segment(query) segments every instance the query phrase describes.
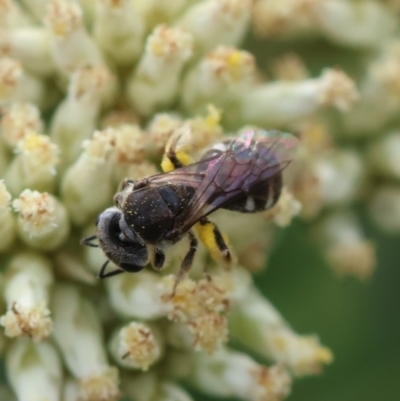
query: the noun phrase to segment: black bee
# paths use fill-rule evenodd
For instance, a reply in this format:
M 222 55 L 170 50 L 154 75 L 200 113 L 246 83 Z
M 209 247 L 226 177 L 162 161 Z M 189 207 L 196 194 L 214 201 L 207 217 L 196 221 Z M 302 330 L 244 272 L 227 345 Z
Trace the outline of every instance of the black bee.
M 187 160 L 187 155 L 176 150 L 176 141 L 167 149 L 164 158 L 174 170 L 136 181 L 125 179 L 114 199 L 116 206 L 107 209 L 97 217 L 97 234 L 82 240 L 83 244 L 90 246 L 100 246 L 108 259 L 101 269 L 99 277 L 104 278 L 125 272 L 140 272 L 148 263 L 150 258 L 155 269 L 162 269 L 165 259 L 164 250 L 188 235 L 190 241 L 190 247 L 182 262 L 176 284 L 190 268 L 197 248 L 197 240 L 191 229 L 195 226 L 201 240 L 210 251 L 213 257 L 228 264 L 233 260 L 230 251 L 223 236 L 216 225 L 208 220 L 207 216 L 217 209 L 221 208 L 243 213 L 253 213 L 266 210 L 275 205 L 279 198 L 282 187 L 282 171 L 290 164 L 298 143 L 297 139 L 290 134 L 276 131 L 248 130 L 233 140 L 216 144 L 203 155 L 200 161 L 187 165 L 182 164 L 182 160 Z M 114 262 L 118 269 L 105 273 L 108 261 Z M 98 239 L 99 245 L 93 243 L 93 239 Z

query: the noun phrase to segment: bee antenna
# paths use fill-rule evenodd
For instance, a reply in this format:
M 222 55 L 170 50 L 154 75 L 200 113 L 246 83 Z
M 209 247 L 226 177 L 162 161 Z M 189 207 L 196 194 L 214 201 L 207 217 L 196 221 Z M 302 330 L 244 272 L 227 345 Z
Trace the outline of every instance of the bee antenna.
M 84 246 L 94 247 L 96 248 L 100 246 L 98 244 L 94 244 L 92 241 L 97 239 L 97 236 L 95 235 L 93 235 L 82 239 L 81 242 L 81 244 L 86 245 Z

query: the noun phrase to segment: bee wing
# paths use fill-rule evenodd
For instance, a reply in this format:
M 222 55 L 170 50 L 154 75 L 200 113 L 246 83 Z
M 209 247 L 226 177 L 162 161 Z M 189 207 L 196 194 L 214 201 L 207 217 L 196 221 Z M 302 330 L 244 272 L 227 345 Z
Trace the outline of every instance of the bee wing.
M 254 191 L 266 186 L 271 178 L 284 170 L 290 163 L 297 149 L 298 141 L 293 135 L 276 131 L 250 130 L 244 132 L 236 139 L 231 142 L 227 150 L 217 158 L 208 161 L 202 180 L 199 184 L 193 197 L 187 208 L 187 212 L 181 219 L 181 231 L 185 232 L 194 224 L 217 209 L 225 207 L 232 203 L 246 197 Z
M 244 132 L 237 138 L 228 144 L 224 152 L 215 152 L 214 155 L 198 162 L 175 170 L 150 177 L 148 182 L 150 186 L 156 186 L 168 184 L 177 185 L 186 185 L 196 189 L 193 197 L 187 207 L 186 212 L 176 219 L 176 228 L 182 233 L 187 231 L 197 222 L 217 209 L 225 207 L 244 198 L 267 185 L 272 177 L 278 174 L 288 166 L 293 158 L 297 147 L 298 141 L 293 135 L 276 131 L 249 130 Z

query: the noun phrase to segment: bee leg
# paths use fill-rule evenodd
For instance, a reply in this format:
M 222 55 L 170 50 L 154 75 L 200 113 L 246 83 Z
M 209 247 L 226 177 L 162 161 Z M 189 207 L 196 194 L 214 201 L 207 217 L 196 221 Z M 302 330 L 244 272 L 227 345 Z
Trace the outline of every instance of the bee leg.
M 191 157 L 186 153 L 182 151 L 175 151 L 174 147 L 170 147 L 166 149 L 166 150 L 161 163 L 161 167 L 164 172 L 169 172 L 173 170 L 184 166 L 192 163 L 193 161 Z
M 103 265 L 98 275 L 98 278 L 103 279 L 107 278 L 120 274 L 124 272 L 124 270 L 120 269 L 116 269 L 111 271 L 107 273 L 104 273 L 107 266 L 110 261 L 108 259 Z
M 91 242 L 96 239 L 97 239 L 97 235 L 93 235 L 82 239 L 80 243 L 86 246 L 98 248 L 100 246 Z
M 156 270 L 160 270 L 163 266 L 165 261 L 165 254 L 160 249 L 156 248 L 154 248 L 153 253 L 154 251 L 153 258 L 153 266 Z
M 228 240 L 226 236 L 222 234 L 218 227 L 212 222 L 206 218 L 203 218 L 195 226 L 199 235 L 200 239 L 204 245 L 208 250 L 213 258 L 215 260 L 220 263 L 222 262 L 225 266 L 229 267 L 232 265 L 233 261 L 232 253 L 227 244 Z
M 190 230 L 188 234 L 190 241 L 190 246 L 189 250 L 183 260 L 176 278 L 173 289 L 172 296 L 174 296 L 176 291 L 176 289 L 180 281 L 184 278 L 185 274 L 189 271 L 192 265 L 193 261 L 197 248 L 197 244 L 198 244 L 197 240 L 194 235 Z

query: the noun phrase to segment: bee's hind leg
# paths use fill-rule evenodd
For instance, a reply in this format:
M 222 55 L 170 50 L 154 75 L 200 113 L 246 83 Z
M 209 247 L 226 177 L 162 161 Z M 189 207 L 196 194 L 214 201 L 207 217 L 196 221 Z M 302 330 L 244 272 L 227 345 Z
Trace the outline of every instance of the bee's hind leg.
M 190 230 L 188 234 L 190 242 L 190 246 L 189 250 L 183 260 L 181 264 L 180 269 L 176 276 L 176 278 L 173 289 L 172 296 L 174 296 L 176 291 L 176 289 L 179 283 L 190 269 L 193 263 L 194 257 L 197 250 L 198 241 L 194 235 Z
M 222 264 L 226 267 L 231 267 L 234 261 L 234 257 L 228 245 L 228 240 L 226 236 L 219 229 L 216 224 L 212 222 L 207 218 L 203 218 L 195 225 L 201 241 L 210 253 L 213 259 Z
M 180 168 L 189 164 L 193 162 L 192 158 L 185 152 L 182 150 L 177 151 L 175 148 L 176 141 L 172 141 L 172 143 L 168 143 L 166 146 L 165 152 L 161 163 L 161 167 L 164 173 L 169 172 L 175 169 Z

